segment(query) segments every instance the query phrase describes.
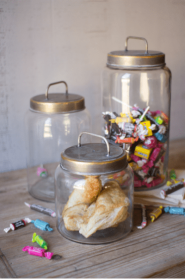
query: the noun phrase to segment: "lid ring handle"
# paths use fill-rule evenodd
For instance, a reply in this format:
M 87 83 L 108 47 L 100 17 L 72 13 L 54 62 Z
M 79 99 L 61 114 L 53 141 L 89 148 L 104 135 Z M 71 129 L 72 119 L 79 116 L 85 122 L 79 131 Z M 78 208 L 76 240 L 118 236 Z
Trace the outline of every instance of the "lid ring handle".
M 50 83 L 47 88 L 45 94 L 45 96 L 47 100 L 49 99 L 48 96 L 48 92 L 50 87 L 57 84 L 64 83 L 66 87 L 66 97 L 68 94 L 68 86 L 66 82 L 64 81 L 57 81 L 59 82 Z
M 148 54 L 148 43 L 146 39 L 142 37 L 140 37 L 130 36 L 126 38 L 125 45 L 125 51 L 128 51 L 128 40 L 131 39 L 135 39 L 144 40 L 146 43 L 146 49 L 145 54 Z
M 108 142 L 105 137 L 95 134 L 87 132 L 83 132 L 79 134 L 78 139 L 78 147 L 81 147 L 81 137 L 83 134 L 87 134 L 93 136 L 98 137 L 104 140 L 106 144 L 107 148 L 107 156 L 111 155 L 110 154 L 110 147 Z

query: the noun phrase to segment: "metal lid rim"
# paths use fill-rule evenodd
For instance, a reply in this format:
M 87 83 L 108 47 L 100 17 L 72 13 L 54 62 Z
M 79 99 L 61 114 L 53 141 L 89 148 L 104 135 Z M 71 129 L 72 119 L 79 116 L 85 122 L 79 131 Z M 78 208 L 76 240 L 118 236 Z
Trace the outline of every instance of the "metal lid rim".
M 93 173 L 89 172 L 91 173 L 88 172 L 86 173 L 84 172 L 85 173 L 81 172 L 71 171 L 63 167 L 62 163 L 61 161 L 60 166 L 63 170 L 68 172 L 71 173 L 78 175 L 92 176 L 103 175 L 111 174 L 119 172 L 125 169 L 129 166 L 127 160 L 126 163 L 122 168 L 115 170 L 107 172 L 103 171 L 105 172 L 96 173 L 92 172 Z
M 166 63 L 151 65 L 136 65 L 124 66 L 116 64 L 112 64 L 106 63 L 106 65 L 108 68 L 119 69 L 135 69 L 133 68 L 140 69 L 138 68 L 143 69 L 143 68 L 146 69 L 155 68 L 157 67 L 159 67 L 157 68 L 162 67 L 166 65 Z

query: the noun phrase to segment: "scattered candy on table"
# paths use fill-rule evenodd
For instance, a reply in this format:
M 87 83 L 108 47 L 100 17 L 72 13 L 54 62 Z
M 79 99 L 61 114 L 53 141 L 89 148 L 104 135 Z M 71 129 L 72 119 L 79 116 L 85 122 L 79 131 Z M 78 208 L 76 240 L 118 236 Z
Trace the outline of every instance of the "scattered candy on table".
M 169 179 L 166 184 L 168 185 L 166 186 L 173 186 L 175 184 L 182 182 L 184 182 L 184 179 L 178 180 L 176 180 L 176 176 L 177 178 L 175 171 L 173 170 L 171 170 L 169 174 Z
M 128 158 L 129 164 L 135 172 L 134 175 L 134 187 L 145 187 L 150 188 L 161 184 L 165 179 L 164 162 L 164 158 L 167 147 L 166 140 L 167 142 L 169 127 L 168 129 L 169 118 L 163 111 L 151 111 L 149 106 L 144 110 L 135 105 L 133 107 L 126 104 L 130 109 L 130 113 L 126 114 L 122 113 L 118 114 L 115 112 L 103 112 L 103 117 L 105 121 L 104 130 L 105 136 L 110 143 L 114 145 L 120 145 L 128 151 Z M 171 173 L 171 179 L 176 177 L 173 171 Z M 113 97 L 115 101 L 119 102 L 117 98 Z
M 32 242 L 37 242 L 38 245 L 43 248 L 47 250 L 47 246 L 48 246 L 47 242 L 40 236 L 35 233 L 33 235 Z
M 164 212 L 167 213 L 173 214 L 184 215 L 185 217 L 185 208 L 177 207 L 164 207 Z
M 171 170 L 169 175 L 170 179 L 174 179 L 172 180 L 176 179 L 176 174 L 174 170 Z
M 146 227 L 147 223 L 146 212 L 146 208 L 144 204 L 141 204 L 142 210 L 142 222 L 140 226 L 137 226 L 138 229 L 142 229 Z
M 34 220 L 36 221 L 32 220 L 31 223 L 33 223 L 35 227 L 40 229 L 44 231 L 52 231 L 54 230 L 50 227 L 49 223 L 46 222 L 39 219 Z
M 44 166 L 43 165 L 37 168 L 37 176 L 44 178 L 48 177 L 48 173 L 46 169 L 42 167 Z
M 161 199 L 162 197 L 164 200 L 167 195 L 172 193 L 184 187 L 185 187 L 185 183 L 180 181 L 181 182 L 179 182 L 175 184 L 170 185 L 168 188 L 164 189 L 163 188 L 160 192 Z
M 10 231 L 11 230 L 16 230 L 26 226 L 26 224 L 31 222 L 32 221 L 28 218 L 25 218 L 23 221 L 23 219 L 13 223 L 11 223 L 9 228 L 5 228 L 4 230 L 6 233 Z
M 163 210 L 163 206 L 159 206 L 159 207 L 152 211 L 149 215 L 151 219 L 151 222 L 155 222 L 153 221 L 155 220 L 161 215 Z
M 54 253 L 50 252 L 46 252 L 46 250 L 44 249 L 31 246 L 27 246 L 23 248 L 22 251 L 27 251 L 28 253 L 28 254 L 41 257 L 46 257 L 47 259 L 51 259 Z
M 51 209 L 43 207 L 39 205 L 33 204 L 31 205 L 25 202 L 24 203 L 25 205 L 31 209 L 45 214 L 53 217 L 56 217 L 56 213 Z

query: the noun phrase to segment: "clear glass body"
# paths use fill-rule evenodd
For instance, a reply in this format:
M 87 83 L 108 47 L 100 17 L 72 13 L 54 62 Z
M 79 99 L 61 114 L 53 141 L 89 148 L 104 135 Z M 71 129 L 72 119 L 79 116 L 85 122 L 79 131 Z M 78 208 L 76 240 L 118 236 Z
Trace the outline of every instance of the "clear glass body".
M 132 230 L 133 193 L 133 174 L 132 170 L 129 166 L 120 172 L 111 174 L 107 174 L 99 176 L 86 176 L 73 174 L 63 169 L 61 165 L 58 165 L 55 174 L 55 202 L 57 218 L 57 228 L 61 235 L 70 240 L 81 243 L 90 244 L 98 244 L 109 243 L 125 237 Z
M 55 170 L 61 159 L 60 155 L 67 147 L 76 145 L 79 133 L 83 131 L 90 131 L 91 122 L 89 113 L 87 109 L 81 111 L 67 114 L 52 114 L 40 113 L 30 110 L 26 114 L 25 121 L 26 143 L 27 172 L 28 186 L 28 191 L 34 198 L 49 202 L 54 202 L 54 176 Z M 83 139 L 87 140 L 85 135 Z
M 153 177 L 151 172 L 149 182 L 144 185 L 145 180 L 147 180 L 147 176 L 142 173 L 143 175 L 140 179 L 134 176 L 134 183 L 135 191 L 146 190 L 162 186 L 166 180 L 166 173 L 168 165 L 169 130 L 171 86 L 171 72 L 165 65 L 164 67 L 160 67 L 148 69 L 122 69 L 124 70 L 117 69 L 113 69 L 106 67 L 105 68 L 102 75 L 102 113 L 107 111 L 112 112 L 129 114 L 131 116 L 131 111 L 134 107 L 144 109 L 150 106 L 150 110 L 149 114 L 153 113 L 152 117 L 154 118 L 161 117 L 160 122 L 163 120 L 162 124 L 166 130 L 165 137 L 162 141 L 158 141 L 163 134 L 157 136 L 159 148 L 164 149 L 165 152 L 159 161 L 156 166 L 151 164 L 149 168 L 148 164 L 151 157 L 146 158 L 148 162 L 140 163 L 147 167 L 145 171 L 147 175 L 150 167 L 152 172 L 152 168 L 160 166 L 157 176 Z M 129 154 L 134 154 L 136 145 L 144 145 L 144 140 L 139 139 L 139 141 L 134 144 L 126 144 L 125 147 Z M 144 169 L 136 165 L 137 160 L 133 161 L 129 156 L 129 162 L 132 162 L 131 166 L 134 166 L 134 170 L 139 169 L 143 170 Z M 105 135 L 106 122 L 103 119 L 102 126 Z M 112 99 L 113 96 L 123 102 L 122 104 Z M 163 116 L 168 117 L 165 123 L 163 118 Z M 155 131 L 151 131 L 151 136 L 154 136 Z M 150 151 L 150 156 L 151 156 L 154 148 Z M 132 122 L 132 121 L 129 117 L 127 121 Z M 149 134 L 144 137 L 148 138 Z M 162 112 L 167 115 L 162 115 Z M 126 105 L 132 106 L 132 108 Z M 151 121 L 150 124 L 154 124 Z M 142 160 L 143 158 L 137 159 Z

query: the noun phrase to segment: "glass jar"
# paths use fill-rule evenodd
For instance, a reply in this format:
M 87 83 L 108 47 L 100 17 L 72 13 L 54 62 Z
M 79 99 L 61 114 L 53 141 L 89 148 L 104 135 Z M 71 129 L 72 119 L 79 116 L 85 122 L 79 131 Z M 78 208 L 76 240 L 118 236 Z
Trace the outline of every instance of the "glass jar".
M 78 136 L 78 145 L 66 149 L 61 155 L 61 163 L 57 168 L 55 174 L 55 200 L 57 220 L 57 228 L 61 235 L 70 240 L 81 243 L 92 244 L 100 244 L 112 242 L 120 239 L 126 236 L 132 229 L 133 190 L 133 173 L 131 168 L 127 162 L 126 154 L 120 147 L 114 146 L 110 146 L 106 139 L 101 136 L 85 132 Z M 87 134 L 100 137 L 105 141 L 106 145 L 103 143 L 94 143 L 80 144 L 82 134 Z
M 60 153 L 68 147 L 75 144 L 79 133 L 85 130 L 90 130 L 90 117 L 89 112 L 85 109 L 84 98 L 78 95 L 68 93 L 68 87 L 66 82 L 62 81 L 49 84 L 45 94 L 35 96 L 30 99 L 30 109 L 26 114 L 25 122 L 26 142 L 27 173 L 28 185 L 28 190 L 31 195 L 32 196 L 37 199 L 49 202 L 54 202 L 54 173 L 57 166 L 60 161 Z M 48 95 L 48 91 L 51 85 L 52 86 L 61 83 L 66 85 L 66 94 L 56 93 Z
M 165 54 L 157 51 L 149 51 L 147 40 L 140 37 L 127 37 L 124 51 L 114 51 L 109 53 L 107 57 L 107 65 L 103 72 L 102 79 L 103 121 L 102 126 L 105 136 L 111 144 L 122 146 L 127 151 L 129 164 L 134 169 L 134 191 L 147 190 L 160 187 L 166 182 L 167 176 L 168 159 L 169 135 L 170 106 L 171 90 L 171 73 L 169 69 L 165 64 Z M 128 50 L 128 39 L 138 39 L 146 41 L 146 51 L 132 50 Z

